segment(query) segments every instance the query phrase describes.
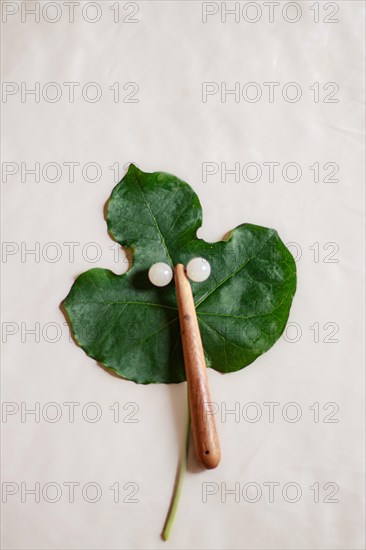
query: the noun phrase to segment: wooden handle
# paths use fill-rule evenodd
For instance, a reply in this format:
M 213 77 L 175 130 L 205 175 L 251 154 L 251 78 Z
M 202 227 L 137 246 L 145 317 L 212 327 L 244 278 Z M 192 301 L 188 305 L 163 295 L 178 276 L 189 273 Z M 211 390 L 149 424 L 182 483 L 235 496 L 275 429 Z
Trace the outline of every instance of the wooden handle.
M 175 280 L 177 296 L 183 353 L 188 386 L 188 391 L 194 446 L 197 459 L 207 468 L 211 469 L 217 467 L 221 457 L 220 448 L 214 415 L 210 414 L 208 409 L 211 399 L 206 370 L 206 366 L 199 327 L 190 283 L 186 275 L 185 268 L 181 263 L 175 266 Z

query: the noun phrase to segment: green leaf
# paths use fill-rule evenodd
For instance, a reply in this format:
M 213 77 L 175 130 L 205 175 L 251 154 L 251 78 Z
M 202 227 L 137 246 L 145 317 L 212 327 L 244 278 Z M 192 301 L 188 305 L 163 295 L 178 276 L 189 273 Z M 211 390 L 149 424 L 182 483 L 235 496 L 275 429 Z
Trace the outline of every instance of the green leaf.
M 201 256 L 211 263 L 211 276 L 204 283 L 191 283 L 208 367 L 224 373 L 236 371 L 245 367 L 270 348 L 281 335 L 285 327 L 296 286 L 296 269 L 294 260 L 275 230 L 249 224 L 243 224 L 232 230 L 227 240 L 209 244 L 195 235 L 202 222 L 202 210 L 198 198 L 189 185 L 167 173 L 144 173 L 132 164 L 126 175 L 113 191 L 108 205 L 107 220 L 109 232 L 116 241 L 133 252 L 132 268 L 120 276 L 106 269 L 92 269 L 80 275 L 76 280 L 63 304 L 69 318 L 75 339 L 87 354 L 121 376 L 139 383 L 177 383 L 185 380 L 185 376 L 174 281 L 164 288 L 153 287 L 148 278 L 148 270 L 152 264 L 162 260 L 174 267 L 177 263 L 187 264 L 191 258 Z

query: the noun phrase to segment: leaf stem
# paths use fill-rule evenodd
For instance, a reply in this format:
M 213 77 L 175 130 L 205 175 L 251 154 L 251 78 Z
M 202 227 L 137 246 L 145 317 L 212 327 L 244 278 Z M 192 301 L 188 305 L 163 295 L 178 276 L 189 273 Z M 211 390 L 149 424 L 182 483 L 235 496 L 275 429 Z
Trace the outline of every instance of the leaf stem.
M 173 492 L 169 509 L 164 526 L 161 536 L 165 542 L 169 539 L 171 531 L 178 505 L 182 487 L 186 470 L 187 461 L 189 446 L 191 421 L 190 416 L 189 405 L 187 402 L 186 424 L 185 437 L 180 460 L 178 464 Z

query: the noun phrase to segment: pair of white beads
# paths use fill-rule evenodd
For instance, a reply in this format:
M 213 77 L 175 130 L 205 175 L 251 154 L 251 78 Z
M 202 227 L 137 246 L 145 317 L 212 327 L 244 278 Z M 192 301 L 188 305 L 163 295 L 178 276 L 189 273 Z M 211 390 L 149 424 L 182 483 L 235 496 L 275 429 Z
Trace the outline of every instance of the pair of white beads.
M 210 275 L 211 271 L 211 267 L 208 261 L 201 257 L 196 257 L 189 261 L 186 267 L 186 272 L 189 279 L 194 282 L 204 282 Z M 173 272 L 170 266 L 163 262 L 158 262 L 151 266 L 148 273 L 149 279 L 152 284 L 158 287 L 163 287 L 169 284 L 173 277 Z

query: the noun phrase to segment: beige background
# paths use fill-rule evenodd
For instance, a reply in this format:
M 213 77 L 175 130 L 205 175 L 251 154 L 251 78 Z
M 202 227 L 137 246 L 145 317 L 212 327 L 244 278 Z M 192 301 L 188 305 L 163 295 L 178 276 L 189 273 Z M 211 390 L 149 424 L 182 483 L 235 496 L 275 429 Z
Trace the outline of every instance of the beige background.
M 121 21 L 136 9 L 120 2 L 120 22 L 113 21 L 117 3 L 97 2 L 102 18 L 93 24 L 82 19 L 83 0 L 75 9 L 75 23 L 68 23 L 68 8 L 60 1 L 62 18 L 52 24 L 56 11 L 42 12 L 39 24 L 30 16 L 21 21 L 21 7 L 2 24 L 2 75 L 4 82 L 24 83 L 28 88 L 54 81 L 62 87 L 62 98 L 55 103 L 14 93 L 2 105 L 2 130 L 7 133 L 2 151 L 3 169 L 17 172 L 3 179 L 3 292 L 2 299 L 3 339 L 2 396 L 6 413 L 2 418 L 3 467 L 2 545 L 10 549 L 168 549 L 363 549 L 363 313 L 363 118 L 363 2 L 299 2 L 303 14 L 297 23 L 289 23 L 277 6 L 273 23 L 268 22 L 268 7 L 258 1 L 263 16 L 255 23 L 230 18 L 223 24 L 218 13 L 202 23 L 202 2 L 140 2 L 135 24 Z M 120 273 L 127 267 L 106 231 L 102 208 L 116 182 L 110 166 L 118 161 L 120 170 L 132 160 L 146 171 L 170 171 L 190 183 L 201 199 L 205 219 L 200 235 L 209 240 L 221 239 L 225 232 L 244 221 L 276 228 L 297 257 L 298 285 L 287 335 L 246 370 L 225 376 L 209 371 L 213 395 L 221 411 L 239 406 L 240 416 L 217 417 L 223 452 L 222 464 L 216 471 L 198 471 L 191 457 L 171 540 L 165 544 L 158 538 L 167 512 L 184 426 L 185 386 L 142 386 L 110 376 L 71 342 L 59 306 L 78 273 L 99 265 Z M 264 96 L 256 103 L 212 95 L 205 104 L 201 100 L 202 82 L 257 83 Z M 258 163 L 264 172 L 258 182 L 236 181 L 231 175 L 222 183 L 220 171 L 203 182 L 202 166 L 204 162 L 235 164 Z M 122 89 L 128 81 L 138 84 L 137 103 L 114 102 L 110 86 L 119 81 L 123 99 L 133 88 Z M 80 91 L 87 82 L 97 82 L 104 94 L 96 104 L 84 100 Z M 295 104 L 281 98 L 284 84 L 297 81 L 303 93 Z M 282 167 L 296 161 L 303 171 L 299 181 L 290 183 L 281 176 Z M 90 182 L 92 168 L 85 178 L 81 169 L 89 162 L 99 163 L 100 181 Z M 54 174 L 41 171 L 50 161 L 61 166 L 59 181 L 48 181 Z M 339 85 L 335 104 L 322 101 L 333 88 L 322 89 L 330 81 Z M 338 182 L 323 181 L 331 172 L 327 162 L 339 164 Z M 279 82 L 273 104 L 269 102 L 265 82 Z M 68 102 L 66 82 L 79 82 L 73 103 Z M 271 184 L 264 162 L 281 163 Z M 40 162 L 40 181 L 22 172 Z M 23 490 L 40 483 L 40 502 Z M 218 492 L 201 501 L 205 482 Z M 96 423 L 88 421 L 96 411 L 90 404 L 94 401 L 103 417 Z M 74 503 L 70 503 L 67 482 L 76 482 Z M 135 486 L 139 486 L 136 503 L 124 502 Z M 75 402 L 75 421 L 70 423 L 67 402 Z M 223 491 L 239 485 L 240 501 Z M 66 163 L 75 162 L 75 181 L 71 183 Z M 91 482 L 102 490 L 99 502 L 88 502 L 95 494 Z M 311 86 L 318 81 L 321 100 L 316 104 Z M 268 482 L 277 482 L 273 502 L 269 501 Z M 40 407 L 39 422 L 23 408 Z M 315 182 L 312 166 L 319 161 L 321 181 Z M 113 403 L 119 403 L 120 422 L 113 422 Z M 120 486 L 119 503 L 114 502 L 111 485 Z M 269 422 L 269 402 L 276 402 L 274 421 Z M 69 260 L 70 242 L 76 243 L 74 261 Z M 262 493 L 257 502 L 250 502 L 258 485 Z M 298 502 L 287 502 L 295 496 L 293 482 L 300 493 Z M 39 245 L 39 257 L 24 252 Z M 336 502 L 325 502 L 337 486 Z M 287 7 L 286 18 L 294 18 L 294 8 Z M 49 502 L 61 487 L 59 502 Z M 296 423 L 288 420 L 297 412 L 301 417 Z M 313 502 L 317 482 L 320 502 Z M 57 422 L 49 421 L 56 412 L 62 416 Z M 325 23 L 324 18 L 339 19 L 338 23 Z M 25 332 L 35 327 L 40 336 L 34 335 Z M 94 19 L 93 5 L 86 16 Z M 313 340 L 319 326 L 319 343 Z M 320 21 L 314 23 L 318 5 Z M 318 406 L 319 422 L 313 421 Z

